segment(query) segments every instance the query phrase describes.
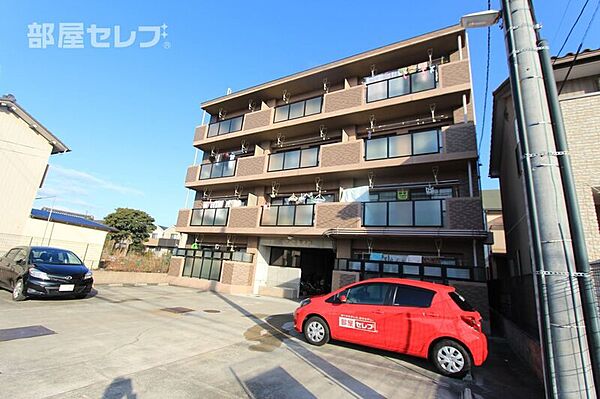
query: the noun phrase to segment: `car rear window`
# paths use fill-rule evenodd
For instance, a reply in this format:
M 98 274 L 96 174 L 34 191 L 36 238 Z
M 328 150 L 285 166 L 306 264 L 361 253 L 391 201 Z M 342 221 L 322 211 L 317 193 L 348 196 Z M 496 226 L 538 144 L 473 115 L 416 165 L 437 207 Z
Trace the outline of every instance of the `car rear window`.
M 450 292 L 449 295 L 450 297 L 453 301 L 461 310 L 471 312 L 476 310 L 474 308 L 466 299 L 456 292 Z
M 436 292 L 422 288 L 403 285 L 396 285 L 396 291 L 393 303 L 396 306 L 427 308 L 431 306 L 432 300 Z

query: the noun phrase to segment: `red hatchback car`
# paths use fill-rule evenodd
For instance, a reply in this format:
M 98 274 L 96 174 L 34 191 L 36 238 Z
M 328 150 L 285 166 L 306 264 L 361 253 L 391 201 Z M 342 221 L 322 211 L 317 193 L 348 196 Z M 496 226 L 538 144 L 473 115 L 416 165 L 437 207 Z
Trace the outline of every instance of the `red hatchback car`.
M 329 294 L 303 300 L 294 313 L 294 328 L 303 334 L 308 342 L 314 345 L 324 345 L 330 338 L 430 359 L 442 375 L 460 378 L 467 374 L 472 366 L 480 366 L 488 355 L 487 340 L 481 328 L 481 316 L 452 287 L 433 283 L 397 278 L 376 278 L 352 284 Z

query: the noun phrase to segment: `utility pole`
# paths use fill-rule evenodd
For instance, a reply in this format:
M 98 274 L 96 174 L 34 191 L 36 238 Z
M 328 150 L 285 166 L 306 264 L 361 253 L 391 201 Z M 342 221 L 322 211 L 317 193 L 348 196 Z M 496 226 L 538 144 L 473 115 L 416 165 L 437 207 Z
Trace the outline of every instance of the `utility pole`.
M 557 152 L 554 140 L 550 114 L 540 61 L 530 0 L 502 0 L 502 16 L 508 55 L 511 86 L 524 172 L 535 277 L 537 284 L 539 321 L 545 367 L 546 395 L 553 398 L 596 398 L 582 313 L 578 282 L 568 220 L 558 159 L 562 154 Z

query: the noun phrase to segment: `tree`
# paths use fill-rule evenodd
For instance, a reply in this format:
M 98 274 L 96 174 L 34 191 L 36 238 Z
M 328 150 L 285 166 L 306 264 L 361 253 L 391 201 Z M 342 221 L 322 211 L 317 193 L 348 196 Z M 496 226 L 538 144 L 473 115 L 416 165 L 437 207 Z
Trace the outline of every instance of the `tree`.
M 104 223 L 109 226 L 113 227 L 119 231 L 109 233 L 109 239 L 113 241 L 113 249 L 117 246 L 121 248 L 127 248 L 127 251 L 132 250 L 137 252 L 141 252 L 145 249 L 143 243 L 149 238 L 151 233 L 155 230 L 154 219 L 150 215 L 143 211 L 129 208 L 117 208 L 115 212 L 111 213 L 104 218 Z

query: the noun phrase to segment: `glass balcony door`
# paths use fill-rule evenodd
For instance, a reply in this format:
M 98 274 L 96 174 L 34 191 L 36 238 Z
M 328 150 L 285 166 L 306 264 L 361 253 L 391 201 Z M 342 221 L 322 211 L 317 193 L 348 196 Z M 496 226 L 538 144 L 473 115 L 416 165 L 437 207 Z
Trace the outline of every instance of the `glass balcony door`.
M 281 205 L 277 206 L 263 207 L 261 222 L 261 226 L 313 226 L 314 210 L 314 204 L 309 204 L 307 205 Z
M 363 226 L 368 227 L 443 227 L 443 200 L 433 200 L 405 201 L 391 201 L 369 202 L 363 203 Z

